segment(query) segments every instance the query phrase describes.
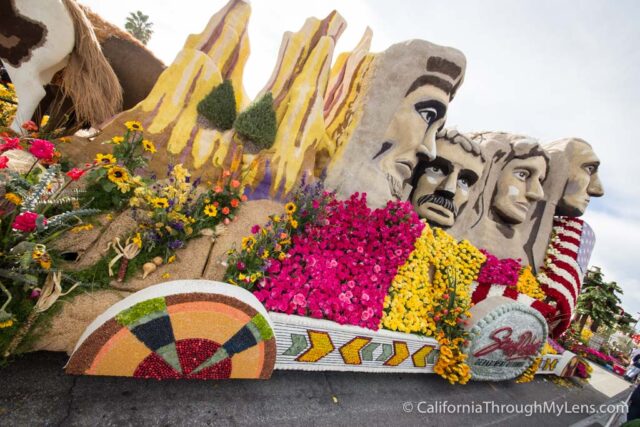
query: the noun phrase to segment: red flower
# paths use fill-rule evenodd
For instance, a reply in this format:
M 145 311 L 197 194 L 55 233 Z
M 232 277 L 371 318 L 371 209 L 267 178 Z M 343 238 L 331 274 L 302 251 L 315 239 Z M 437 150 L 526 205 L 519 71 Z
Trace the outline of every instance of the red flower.
M 81 169 L 75 168 L 74 168 L 69 171 L 65 174 L 68 176 L 73 180 L 77 180 L 84 175 L 85 171 Z
M 36 221 L 40 215 L 38 213 L 32 212 L 27 211 L 16 216 L 12 225 L 12 229 L 24 232 L 33 232 L 36 228 Z M 43 222 L 46 226 L 46 217 Z
M 36 139 L 32 141 L 32 142 L 29 152 L 39 159 L 48 160 L 52 159 L 54 155 L 55 146 L 51 142 L 44 140 L 40 139 Z
M 0 169 L 4 169 L 8 167 L 7 166 L 9 159 L 7 156 L 0 156 Z
M 222 213 L 225 215 L 227 215 L 231 212 L 230 211 L 229 207 L 225 207 L 222 209 Z
M 240 181 L 236 180 L 232 180 L 231 183 L 231 187 L 234 188 L 238 188 L 240 185 Z
M 7 137 L 3 138 L 5 142 L 1 144 L 0 145 L 0 153 L 13 149 L 19 149 L 21 148 L 19 144 L 20 141 L 19 138 L 12 138 Z
M 38 126 L 32 121 L 31 120 L 27 121 L 22 124 L 22 128 L 26 130 L 27 131 L 36 131 L 38 130 Z
M 232 201 L 231 199 L 230 205 L 235 208 L 238 207 L 239 203 L 239 200 L 237 199 L 233 199 Z

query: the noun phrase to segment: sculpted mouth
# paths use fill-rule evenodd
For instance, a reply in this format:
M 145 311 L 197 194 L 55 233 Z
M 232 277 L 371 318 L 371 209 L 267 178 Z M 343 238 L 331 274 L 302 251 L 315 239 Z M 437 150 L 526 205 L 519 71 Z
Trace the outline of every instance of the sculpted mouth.
M 524 211 L 528 211 L 529 207 L 529 205 L 528 203 L 520 202 L 519 203 L 515 203 L 515 205 L 519 207 L 520 209 Z

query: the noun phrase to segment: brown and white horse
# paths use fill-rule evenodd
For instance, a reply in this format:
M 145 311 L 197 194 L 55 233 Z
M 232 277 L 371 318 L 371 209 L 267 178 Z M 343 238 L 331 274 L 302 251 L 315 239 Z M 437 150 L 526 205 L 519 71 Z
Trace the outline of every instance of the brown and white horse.
M 16 116 L 11 126 L 15 131 L 20 132 L 20 124 L 31 118 L 39 103 L 45 95 L 45 87 L 59 70 L 63 70 L 61 85 L 63 92 L 72 99 L 77 118 L 97 125 L 120 110 L 122 103 L 122 91 L 117 77 L 102 52 L 90 22 L 75 0 L 0 0 L 0 56 L 14 84 L 19 101 Z

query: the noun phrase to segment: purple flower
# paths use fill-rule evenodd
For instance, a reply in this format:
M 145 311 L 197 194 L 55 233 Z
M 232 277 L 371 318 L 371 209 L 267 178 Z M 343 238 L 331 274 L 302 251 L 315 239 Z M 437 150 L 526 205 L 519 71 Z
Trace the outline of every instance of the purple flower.
M 174 250 L 176 250 L 183 247 L 184 243 L 180 240 L 178 239 L 177 239 L 170 241 L 168 244 L 169 249 Z

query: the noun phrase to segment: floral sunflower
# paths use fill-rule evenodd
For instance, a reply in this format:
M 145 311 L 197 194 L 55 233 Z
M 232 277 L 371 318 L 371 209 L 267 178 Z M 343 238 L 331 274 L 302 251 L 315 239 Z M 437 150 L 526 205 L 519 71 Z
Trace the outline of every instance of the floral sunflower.
M 156 197 L 151 200 L 151 203 L 154 207 L 159 208 L 167 208 L 169 205 L 167 198 L 161 197 Z
M 209 216 L 210 217 L 216 217 L 218 213 L 217 207 L 212 204 L 208 204 L 210 205 L 205 206 L 204 211 L 205 215 Z
M 21 205 L 22 203 L 22 197 L 15 193 L 8 193 L 6 194 L 5 195 L 5 199 L 11 203 L 17 206 Z
M 94 160 L 96 164 L 100 164 L 104 166 L 108 166 L 112 165 L 116 163 L 116 158 L 111 154 L 106 154 L 98 153 L 95 158 Z
M 124 142 L 124 137 L 120 136 L 115 136 L 111 139 L 111 143 L 116 144 L 114 145 L 118 145 L 123 142 Z
M 152 141 L 147 140 L 143 140 L 142 143 L 144 150 L 149 152 L 152 153 L 156 153 L 157 151 L 155 146 Z
M 126 169 L 120 166 L 112 166 L 109 170 L 107 174 L 108 179 L 113 182 L 117 184 L 122 184 L 128 182 L 129 178 L 129 175 Z
M 285 212 L 290 215 L 297 211 L 297 206 L 292 202 L 290 202 L 285 205 Z
M 130 131 L 142 131 L 144 130 L 142 124 L 138 121 L 129 121 L 125 122 L 125 127 Z
M 249 250 L 251 250 L 255 244 L 256 242 L 255 238 L 252 236 L 247 237 L 243 238 L 242 243 L 242 249 Z

